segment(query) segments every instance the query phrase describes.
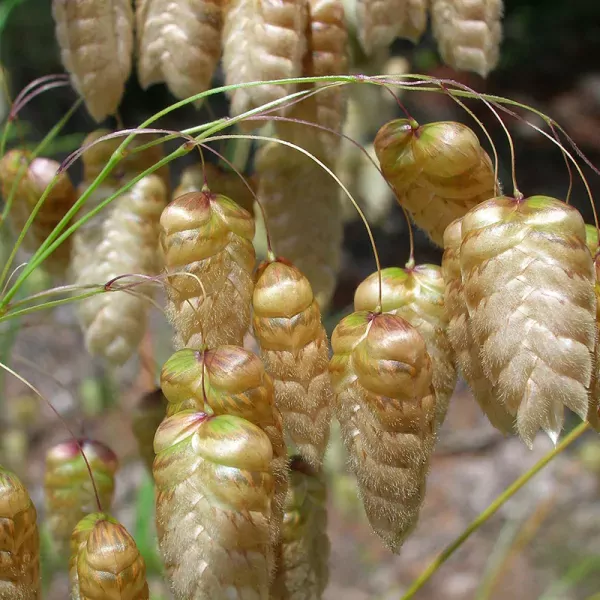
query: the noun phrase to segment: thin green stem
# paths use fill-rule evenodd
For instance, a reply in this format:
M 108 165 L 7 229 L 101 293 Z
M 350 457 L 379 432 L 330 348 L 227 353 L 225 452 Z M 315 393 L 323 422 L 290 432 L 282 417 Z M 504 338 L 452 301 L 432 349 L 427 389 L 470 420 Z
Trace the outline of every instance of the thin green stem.
M 436 572 L 472 534 L 480 528 L 497 510 L 550 462 L 583 434 L 589 427 L 588 422 L 583 422 L 574 429 L 552 450 L 548 453 L 530 469 L 516 480 L 505 490 L 475 519 L 469 525 L 458 537 L 441 552 L 438 556 L 421 574 L 412 584 L 401 600 L 409 600 L 415 597 L 416 593 L 427 583 Z

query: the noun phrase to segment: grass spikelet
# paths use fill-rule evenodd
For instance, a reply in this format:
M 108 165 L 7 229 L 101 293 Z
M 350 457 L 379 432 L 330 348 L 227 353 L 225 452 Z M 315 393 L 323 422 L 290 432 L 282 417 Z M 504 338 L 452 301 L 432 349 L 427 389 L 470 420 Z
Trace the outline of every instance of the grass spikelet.
M 53 0 L 52 7 L 56 28 L 56 35 L 60 49 L 62 62 L 65 68 L 69 72 L 73 86 L 84 99 L 89 112 L 95 120 L 99 122 L 116 113 L 124 92 L 125 84 L 131 72 L 133 45 L 134 16 L 130 0 L 108 0 L 101 2 L 94 0 Z
M 175 329 L 174 347 L 200 348 L 205 345 L 212 348 L 225 344 L 243 345 L 243 338 L 250 324 L 250 309 L 253 285 L 252 274 L 255 263 L 255 253 L 252 243 L 254 232 L 254 221 L 251 215 L 226 196 L 213 193 L 206 186 L 202 192 L 185 194 L 172 201 L 162 213 L 160 237 L 167 273 L 178 272 L 168 277 L 168 316 Z
M 261 429 L 241 418 L 229 415 L 211 416 L 200 412 L 184 411 L 166 419 L 158 429 L 155 441 L 154 477 L 156 485 L 156 516 L 160 548 L 174 595 L 177 600 L 196 598 L 223 599 L 233 597 L 267 600 L 272 562 L 269 525 L 274 484 L 271 468 L 273 453 L 268 437 Z
M 454 220 L 463 216 L 471 208 L 480 202 L 492 198 L 495 194 L 494 170 L 488 155 L 481 147 L 476 134 L 468 126 L 455 122 L 437 122 L 421 126 L 413 120 L 397 119 L 387 123 L 378 132 L 374 142 L 375 148 L 384 176 L 394 187 L 401 205 L 407 209 L 415 223 L 427 233 L 434 243 L 442 247 L 444 230 Z
M 284 429 L 305 460 L 316 470 L 320 468 L 328 442 L 333 395 L 328 372 L 329 351 L 326 333 L 321 321 L 321 314 L 308 280 L 296 267 L 280 259 L 273 262 L 262 264 L 258 269 L 253 298 L 253 330 L 259 344 L 266 370 L 274 379 L 276 404 L 283 416 Z
M 176 2 L 169 0 L 137 0 L 136 5 L 138 76 L 144 90 L 151 85 L 164 81 L 174 96 L 180 99 L 185 99 L 208 89 L 221 54 L 221 40 L 224 0 L 180 0 Z
M 474 208 L 463 218 L 460 260 L 464 291 L 475 344 L 479 349 L 484 373 L 494 387 L 496 398 L 516 420 L 517 432 L 529 447 L 541 427 L 555 444 L 562 428 L 565 406 L 585 420 L 588 409 L 588 397 L 595 368 L 596 315 L 595 276 L 593 260 L 587 247 L 584 222 L 576 209 L 556 199 L 543 196 L 535 196 L 524 199 L 504 197 L 494 198 Z
M 433 32 L 438 44 L 440 54 L 445 63 L 458 70 L 473 71 L 484 77 L 497 66 L 500 54 L 499 50 L 502 37 L 502 24 L 503 0 L 432 0 L 431 11 Z
M 330 371 L 336 396 L 334 405 L 350 460 L 350 467 L 357 477 L 359 490 L 368 519 L 374 531 L 393 552 L 398 552 L 403 542 L 416 525 L 425 490 L 425 481 L 435 436 L 435 396 L 432 385 L 432 366 L 423 338 L 407 321 L 395 315 L 355 312 L 342 320 L 332 334 L 333 356 L 330 363 Z
M 139 399 L 134 408 L 132 416 L 132 429 L 136 439 L 139 453 L 150 473 L 152 472 L 152 467 L 155 456 L 153 442 L 156 431 L 166 414 L 167 401 L 161 389 L 158 388 L 150 392 L 143 394 Z
M 71 539 L 71 554 L 69 568 L 72 600 L 95 600 L 100 598 L 126 600 L 149 600 L 149 592 L 146 576 L 145 562 L 138 549 L 134 540 L 123 525 L 105 513 L 93 513 L 83 518 L 74 529 Z
M 448 317 L 444 302 L 444 281 L 440 267 L 432 264 L 424 264 L 409 268 L 386 268 L 381 271 L 382 293 L 382 311 L 402 317 L 418 330 L 426 344 L 433 368 L 433 385 L 436 395 L 436 421 L 438 428 L 443 421 L 456 384 L 456 371 L 454 365 L 454 354 L 447 335 Z M 377 271 L 363 281 L 356 290 L 354 300 L 354 307 L 356 311 L 375 310 L 379 301 L 379 277 Z
M 38 600 L 41 596 L 39 558 L 40 545 L 36 510 L 26 489 L 16 475 L 0 467 L 0 553 L 2 557 L 0 564 L 0 600 Z
M 68 555 L 69 541 L 74 528 L 85 515 L 97 510 L 97 502 L 94 489 L 87 466 L 83 458 L 78 444 L 73 440 L 54 445 L 47 453 L 44 486 L 48 525 L 57 549 L 60 554 Z M 118 463 L 116 455 L 105 445 L 100 442 L 91 440 L 80 440 L 80 444 L 92 471 L 100 503 L 105 510 L 110 510 L 114 491 L 115 479 Z

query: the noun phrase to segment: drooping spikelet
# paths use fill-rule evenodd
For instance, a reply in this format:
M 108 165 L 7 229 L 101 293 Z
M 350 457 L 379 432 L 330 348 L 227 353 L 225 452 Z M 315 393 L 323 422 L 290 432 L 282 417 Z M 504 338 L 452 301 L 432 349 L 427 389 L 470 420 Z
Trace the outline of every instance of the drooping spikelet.
M 444 420 L 448 405 L 456 384 L 456 371 L 454 365 L 454 354 L 447 335 L 448 317 L 444 302 L 444 281 L 440 267 L 432 264 L 424 264 L 409 268 L 389 268 L 381 270 L 382 298 L 381 310 L 402 317 L 418 330 L 426 344 L 428 353 L 432 361 L 433 373 L 433 385 L 436 395 L 436 422 L 439 427 Z M 379 302 L 379 277 L 376 271 L 359 285 L 355 293 L 354 307 L 356 311 L 375 310 Z
M 431 10 L 433 31 L 437 41 L 440 54 L 445 63 L 458 70 L 473 71 L 484 77 L 497 66 L 499 58 L 499 49 L 502 36 L 502 20 L 503 4 L 502 0 L 432 0 Z
M 335 289 L 336 277 L 339 268 L 343 233 L 343 225 L 338 192 L 338 185 L 334 179 L 310 158 L 295 150 L 271 141 L 259 150 L 256 160 L 256 168 L 258 180 L 258 195 L 266 215 L 266 224 L 276 253 L 292 262 L 309 280 L 316 299 L 323 312 L 328 305 Z
M 156 515 L 159 544 L 174 595 L 177 600 L 226 600 L 230 598 L 247 598 L 267 600 L 272 562 L 269 525 L 274 484 L 271 469 L 273 453 L 268 437 L 260 428 L 241 418 L 227 415 L 211 416 L 200 412 L 184 411 L 166 419 L 159 428 L 155 440 L 156 457 L 153 470 L 156 487 Z
M 134 540 L 123 525 L 105 513 L 94 513 L 86 516 L 76 525 L 71 538 L 71 554 L 69 564 L 69 572 L 72 600 L 94 600 L 102 598 L 120 600 L 148 600 L 149 592 L 146 576 L 145 562 L 138 549 Z
M 125 84 L 130 75 L 133 45 L 134 16 L 130 0 L 107 0 L 99 2 L 95 0 L 53 0 L 52 6 L 56 29 L 56 36 L 60 47 L 62 63 L 70 75 L 73 86 L 84 99 L 89 112 L 98 123 L 108 116 L 116 113 L 124 92 Z
M 457 122 L 438 122 L 420 126 L 414 120 L 398 119 L 389 122 L 380 129 L 375 139 L 374 146 L 385 178 L 393 185 L 401 205 L 407 209 L 415 223 L 424 230 L 437 245 L 442 246 L 444 230 L 454 220 L 463 216 L 473 206 L 494 196 L 495 186 L 494 169 L 487 154 L 480 145 L 478 138 L 470 128 Z
M 357 478 L 359 489 L 368 519 L 374 531 L 393 552 L 397 552 L 405 539 L 416 525 L 425 490 L 425 481 L 435 436 L 435 396 L 432 385 L 432 366 L 423 338 L 407 321 L 394 315 L 356 312 L 341 320 L 332 336 L 333 356 L 330 363 L 330 371 L 336 396 L 334 405 L 350 460 L 350 465 Z
M 46 469 L 44 487 L 47 512 L 47 522 L 59 553 L 67 554 L 71 534 L 76 524 L 86 515 L 97 510 L 97 502 L 94 487 L 88 470 L 77 443 L 72 440 L 52 447 L 46 455 Z M 101 506 L 106 510 L 110 509 L 114 490 L 115 474 L 118 467 L 117 457 L 107 446 L 100 442 L 91 440 L 80 440 L 79 442 L 91 469 Z
M 588 397 L 595 367 L 596 309 L 594 263 L 586 243 L 584 222 L 576 209 L 554 198 L 534 196 L 526 199 L 502 197 L 492 199 L 474 208 L 463 218 L 460 260 L 465 297 L 475 344 L 479 349 L 484 373 L 494 387 L 495 397 L 516 419 L 517 432 L 530 447 L 540 427 L 556 442 L 563 424 L 565 405 L 585 420 L 588 409 Z
M 227 85 L 254 81 L 271 80 L 298 77 L 302 75 L 302 61 L 306 48 L 307 8 L 304 0 L 232 0 L 226 10 L 225 22 L 223 34 L 223 65 Z M 248 110 L 282 98 L 295 90 L 292 85 L 266 84 L 247 88 L 239 88 L 230 92 L 232 115 L 238 115 Z
M 60 166 L 58 162 L 44 158 L 33 158 L 30 152 L 14 149 L 4 155 L 0 161 L 0 177 L 3 200 L 7 202 L 18 175 L 22 175 L 20 181 L 17 185 L 9 214 L 10 221 L 14 231 L 19 234 L 23 229 L 34 208 L 45 190 L 55 176 Z M 24 238 L 24 248 L 34 252 L 55 228 L 75 202 L 76 198 L 75 190 L 67 172 L 62 172 L 58 177 L 55 185 L 42 205 Z M 67 268 L 71 249 L 71 238 L 67 238 L 50 256 L 44 264 L 51 272 L 62 273 Z
M 296 267 L 280 259 L 273 262 L 262 264 L 258 269 L 253 298 L 253 330 L 259 344 L 266 370 L 274 379 L 276 404 L 282 414 L 285 431 L 304 458 L 316 469 L 320 468 L 328 442 L 333 395 L 328 370 L 329 353 L 326 333 L 321 323 L 321 314 L 308 281 Z
M 39 548 L 39 536 L 37 524 L 37 513 L 26 489 L 16 475 L 0 467 L 0 600 L 36 600 L 40 599 Z
M 328 564 L 330 547 L 327 531 L 326 490 L 324 478 L 300 457 L 296 456 L 290 462 L 290 485 L 287 497 L 282 535 L 283 542 L 281 563 L 274 582 L 271 597 L 275 600 L 320 600 L 326 587 L 329 576 Z
M 205 345 L 211 349 L 223 344 L 243 345 L 243 337 L 248 329 L 250 321 L 250 308 L 253 285 L 252 273 L 255 263 L 255 252 L 253 247 L 254 223 L 252 216 L 227 197 L 204 188 L 202 192 L 185 194 L 177 198 L 166 207 L 160 219 L 161 229 L 160 239 L 163 250 L 166 270 L 169 274 L 167 290 L 169 299 L 167 308 L 169 319 L 175 330 L 175 348 L 187 347 L 200 348 Z
M 224 0 L 180 0 L 176 2 L 169 0 L 136 0 L 137 47 L 138 57 L 138 76 L 144 90 L 153 84 L 164 81 L 175 97 L 185 99 L 210 88 L 212 77 L 220 57 Z
M 152 466 L 155 456 L 153 445 L 154 436 L 158 427 L 166 415 L 167 401 L 161 389 L 158 388 L 150 392 L 143 394 L 139 399 L 133 411 L 132 418 L 132 429 L 138 445 L 138 450 L 140 455 L 150 472 L 152 471 Z
M 127 192 L 114 200 L 111 212 L 102 225 L 102 236 L 87 265 L 81 260 L 86 254 L 81 254 L 73 261 L 77 274 L 76 285 L 104 284 L 121 275 L 157 275 L 160 268 L 158 248 L 159 224 L 160 215 L 167 203 L 167 191 L 161 179 L 156 175 L 149 175 L 140 180 Z M 151 305 L 147 299 L 152 290 L 149 285 L 137 285 L 134 290 L 136 295 L 125 292 L 110 292 L 92 296 L 79 303 L 78 311 L 85 334 L 86 346 L 91 354 L 102 356 L 116 366 L 126 362 L 136 350 L 146 330 L 147 313 Z
M 469 386 L 476 400 L 492 425 L 505 434 L 514 430 L 514 418 L 506 409 L 503 404 L 495 399 L 493 387 L 484 374 L 479 355 L 479 348 L 475 343 L 469 320 L 469 314 L 464 295 L 463 284 L 460 267 L 460 253 L 462 222 L 462 218 L 454 221 L 447 228 L 444 234 L 444 252 L 442 260 L 442 271 L 445 282 L 445 288 L 444 301 L 449 320 L 447 328 L 448 337 L 455 354 L 456 363 Z

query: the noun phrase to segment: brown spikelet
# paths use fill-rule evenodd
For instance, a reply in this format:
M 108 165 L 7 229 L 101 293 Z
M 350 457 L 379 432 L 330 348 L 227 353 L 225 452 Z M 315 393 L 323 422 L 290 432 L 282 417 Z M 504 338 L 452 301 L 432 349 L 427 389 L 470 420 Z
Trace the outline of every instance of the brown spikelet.
M 83 518 L 74 529 L 71 539 L 71 555 L 69 563 L 69 571 L 72 600 L 94 600 L 102 598 L 124 600 L 149 600 L 149 594 L 145 563 L 133 539 L 123 525 L 105 513 L 93 513 Z
M 163 394 L 161 389 L 158 388 L 150 392 L 143 394 L 139 399 L 133 411 L 132 418 L 132 429 L 136 439 L 139 453 L 149 471 L 152 472 L 152 466 L 155 456 L 153 442 L 156 431 L 166 414 L 167 401 Z
M 224 0 L 136 0 L 137 45 L 138 57 L 138 76 L 144 89 L 155 83 L 165 82 L 175 97 L 184 99 L 207 90 L 210 86 L 213 74 L 220 58 Z
M 282 533 L 283 544 L 281 565 L 274 581 L 271 598 L 275 600 L 320 600 L 326 587 L 329 576 L 329 568 L 328 564 L 330 547 L 327 531 L 326 488 L 323 476 L 314 471 L 301 457 L 297 456 L 292 459 L 290 466 L 290 485 L 286 502 L 284 522 Z
M 437 245 L 442 246 L 444 230 L 454 220 L 463 216 L 473 206 L 494 196 L 495 188 L 494 168 L 487 154 L 482 148 L 475 133 L 468 126 L 455 122 L 437 122 L 421 126 L 413 120 L 398 119 L 389 122 L 380 129 L 375 139 L 374 145 L 384 176 L 394 187 L 401 205 L 407 209 L 415 223 L 424 230 Z
M 326 334 L 321 322 L 321 314 L 308 281 L 297 268 L 281 259 L 270 263 L 264 263 L 259 267 L 253 297 L 253 328 L 267 372 L 273 377 L 275 386 L 275 401 L 283 417 L 284 429 L 304 459 L 316 469 L 320 468 L 328 441 L 333 396 L 328 371 L 329 352 Z
M 436 395 L 436 423 L 438 428 L 443 421 L 456 384 L 456 371 L 454 365 L 454 354 L 447 336 L 448 318 L 444 302 L 444 281 L 440 267 L 432 264 L 424 264 L 409 268 L 389 268 L 381 270 L 382 294 L 382 311 L 391 313 L 403 318 L 419 331 L 426 344 L 433 368 L 433 385 Z M 376 271 L 359 285 L 355 293 L 354 307 L 356 311 L 375 310 L 379 302 L 379 277 Z
M 169 319 L 175 330 L 175 348 L 200 348 L 205 345 L 211 349 L 223 344 L 241 345 L 250 322 L 250 308 L 253 283 L 251 274 L 255 264 L 255 252 L 253 247 L 254 223 L 252 216 L 227 197 L 204 188 L 202 192 L 187 193 L 173 200 L 162 213 L 160 238 L 164 256 L 166 270 L 169 274 L 167 290 L 169 299 L 167 308 Z
M 499 58 L 499 49 L 502 36 L 502 24 L 503 0 L 432 0 L 431 10 L 433 31 L 438 44 L 440 54 L 445 63 L 458 70 L 473 71 L 484 77 L 497 66 Z
M 479 349 L 484 373 L 494 387 L 495 397 L 516 420 L 518 434 L 530 447 L 540 427 L 556 442 L 563 424 L 565 406 L 585 420 L 588 409 L 588 397 L 595 367 L 596 311 L 594 264 L 586 242 L 584 221 L 576 209 L 558 200 L 542 196 L 534 196 L 526 199 L 494 198 L 474 208 L 463 218 L 460 260 L 464 292 L 475 344 Z
M 306 48 L 306 35 L 307 13 L 305 0 L 232 0 L 226 11 L 223 39 L 223 65 L 227 85 L 254 81 L 271 80 L 298 77 L 302 74 L 302 61 Z M 295 90 L 293 85 L 283 85 L 265 84 L 265 85 L 237 89 L 229 92 L 231 100 L 231 115 L 238 115 L 248 110 L 282 98 Z
M 22 176 L 16 188 L 9 214 L 12 227 L 17 234 L 21 232 L 41 196 L 56 174 L 60 166 L 58 162 L 44 158 L 33 158 L 30 152 L 13 149 L 4 155 L 0 161 L 0 178 L 3 199 L 6 203 L 21 170 Z M 76 201 L 76 193 L 69 176 L 66 172 L 61 172 L 55 185 L 41 207 L 24 238 L 24 248 L 34 252 L 55 228 Z M 62 274 L 67 269 L 71 247 L 71 238 L 67 238 L 50 256 L 44 264 L 53 273 Z
M 258 180 L 258 195 L 266 215 L 266 223 L 275 251 L 293 263 L 309 280 L 316 299 L 323 312 L 327 307 L 335 290 L 336 276 L 339 268 L 343 233 L 343 226 L 337 182 L 311 159 L 297 151 L 272 141 L 259 150 L 256 160 L 256 168 Z
M 184 411 L 166 419 L 159 428 L 155 440 L 156 459 L 153 468 L 156 487 L 156 517 L 160 548 L 174 595 L 178 599 L 206 598 L 217 599 L 232 597 L 267 600 L 270 575 L 273 565 L 270 537 L 271 504 L 274 484 L 271 469 L 273 454 L 270 441 L 261 429 L 241 418 L 227 415 L 211 416 L 198 412 Z
M 134 16 L 130 0 L 53 0 L 52 7 L 56 28 L 56 36 L 60 47 L 62 63 L 70 75 L 73 86 L 84 99 L 89 112 L 95 120 L 99 122 L 116 113 L 124 92 L 125 84 L 130 75 L 133 43 Z
M 341 320 L 332 336 L 333 355 L 329 367 L 336 396 L 334 405 L 350 460 L 350 465 L 357 478 L 360 492 L 367 516 L 374 531 L 393 552 L 397 552 L 407 536 L 415 527 L 424 495 L 426 475 L 435 437 L 435 397 L 432 385 L 432 366 L 423 338 L 407 321 L 394 315 L 356 312 Z
M 39 600 L 41 592 L 39 557 L 40 546 L 36 510 L 26 489 L 16 475 L 0 467 L 0 600 Z

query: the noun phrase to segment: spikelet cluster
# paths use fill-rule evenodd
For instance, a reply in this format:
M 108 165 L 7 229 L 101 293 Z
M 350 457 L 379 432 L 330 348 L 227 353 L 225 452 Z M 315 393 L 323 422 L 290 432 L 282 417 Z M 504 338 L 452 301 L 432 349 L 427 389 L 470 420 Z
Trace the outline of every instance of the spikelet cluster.
M 225 0 L 136 0 L 137 48 L 138 59 L 137 68 L 139 80 L 144 89 L 155 83 L 164 82 L 176 98 L 185 99 L 208 89 L 221 54 L 221 37 Z
M 484 77 L 497 66 L 499 58 L 499 52 L 502 35 L 502 20 L 503 4 L 502 0 L 432 0 L 431 10 L 433 30 L 441 56 L 445 63 L 458 70 L 473 71 Z
M 73 440 L 53 446 L 46 455 L 46 470 L 44 484 L 48 526 L 60 554 L 67 554 L 72 531 L 81 518 L 97 509 L 97 502 L 94 487 L 86 463 L 81 454 L 80 445 L 91 469 L 101 505 L 107 511 L 112 503 L 115 481 L 115 474 L 118 467 L 117 457 L 107 446 L 100 442 L 91 440 L 80 440 L 79 444 Z
M 160 548 L 174 595 L 177 600 L 244 598 L 267 599 L 273 562 L 270 537 L 270 523 L 274 484 L 272 469 L 273 451 L 268 437 L 259 427 L 239 417 L 228 415 L 210 416 L 202 412 L 184 411 L 167 418 L 159 427 L 155 440 L 156 457 L 153 470 L 156 487 L 156 517 Z
M 211 348 L 224 344 L 241 345 L 250 322 L 250 307 L 253 284 L 252 273 L 255 263 L 255 252 L 253 247 L 254 223 L 252 216 L 229 198 L 204 188 L 201 192 L 191 192 L 178 197 L 167 206 L 160 219 L 161 230 L 160 237 L 168 279 L 168 316 L 175 329 L 175 348 L 199 348 L 205 345 Z
M 154 436 L 158 427 L 166 415 L 167 401 L 161 389 L 158 388 L 150 392 L 143 394 L 139 399 L 133 410 L 132 417 L 132 429 L 137 442 L 139 454 L 150 472 L 152 472 L 152 466 L 155 456 L 153 445 Z
M 92 513 L 83 518 L 75 527 L 70 541 L 71 553 L 69 564 L 69 574 L 72 600 L 94 600 L 102 598 L 113 598 L 121 600 L 149 600 L 149 594 L 145 563 L 132 537 L 120 523 L 105 513 Z
M 329 353 L 326 333 L 321 323 L 321 314 L 308 281 L 297 268 L 281 259 L 275 262 L 263 263 L 258 269 L 253 298 L 253 330 L 260 347 L 261 355 L 267 371 L 274 379 L 276 404 L 282 415 L 286 432 L 304 459 L 315 468 L 319 469 L 328 443 L 333 394 L 328 372 Z
M 480 202 L 492 198 L 495 194 L 495 184 L 494 169 L 487 153 L 481 148 L 478 138 L 470 128 L 457 122 L 437 122 L 421 126 L 413 120 L 397 119 L 384 125 L 377 134 L 374 144 L 384 177 L 392 184 L 402 206 L 407 209 L 415 223 L 424 230 L 437 245 L 442 246 L 444 230 L 454 220 L 463 216 L 467 211 Z
M 444 302 L 445 284 L 440 267 L 431 263 L 404 268 L 386 268 L 381 271 L 381 289 L 382 303 L 381 310 L 402 317 L 418 330 L 426 344 L 433 368 L 433 385 L 436 396 L 436 422 L 439 427 L 443 421 L 456 383 L 456 371 L 454 365 L 454 355 L 447 333 L 449 319 Z M 377 272 L 371 275 L 359 285 L 355 293 L 354 305 L 355 311 L 376 310 L 379 300 L 379 277 Z
M 350 458 L 350 466 L 357 478 L 359 490 L 368 519 L 374 531 L 393 552 L 397 552 L 406 537 L 416 525 L 425 490 L 425 481 L 435 436 L 435 395 L 432 385 L 432 365 L 422 335 L 406 321 L 396 315 L 355 312 L 342 320 L 332 334 L 333 355 L 329 367 L 336 396 L 334 409 L 341 426 L 344 442 Z
M 18 176 L 22 177 L 17 185 L 9 214 L 12 227 L 17 234 L 21 232 L 41 196 L 56 174 L 60 166 L 58 162 L 45 158 L 33 158 L 29 152 L 13 149 L 5 154 L 0 161 L 0 180 L 3 199 L 7 202 Z M 76 198 L 75 190 L 67 173 L 63 171 L 58 177 L 54 186 L 35 217 L 24 238 L 24 247 L 31 251 L 35 251 L 55 228 L 75 202 Z M 50 256 L 45 263 L 50 271 L 56 273 L 62 273 L 67 269 L 71 248 L 71 238 L 67 238 Z
M 36 510 L 26 489 L 16 475 L 0 467 L 0 600 L 37 600 L 41 597 L 39 555 L 40 546 Z
M 56 28 L 56 36 L 60 47 L 62 63 L 70 75 L 73 86 L 84 99 L 89 112 L 98 123 L 108 116 L 116 113 L 124 92 L 125 84 L 130 74 L 132 61 L 134 18 L 131 0 L 108 0 L 100 2 L 93 0 L 53 0 L 52 7 Z

